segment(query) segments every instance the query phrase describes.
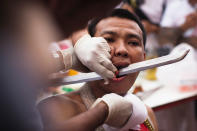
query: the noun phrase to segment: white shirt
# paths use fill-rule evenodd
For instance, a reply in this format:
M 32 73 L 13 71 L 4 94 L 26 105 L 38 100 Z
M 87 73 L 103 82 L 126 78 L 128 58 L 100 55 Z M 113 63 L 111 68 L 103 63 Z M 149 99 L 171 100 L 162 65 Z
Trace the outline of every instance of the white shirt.
M 140 8 L 152 22 L 156 23 L 160 23 L 160 20 L 162 16 L 163 6 L 163 2 L 164 4 L 165 0 L 145 0 L 144 2 L 140 7 Z
M 179 27 L 185 22 L 187 15 L 188 15 L 196 10 L 195 9 L 195 8 L 190 5 L 187 0 L 175 0 L 169 4 L 168 5 L 163 16 L 162 20 L 160 25 L 163 27 Z M 184 35 L 186 36 L 190 36 L 194 30 L 195 29 L 191 29 L 187 31 Z

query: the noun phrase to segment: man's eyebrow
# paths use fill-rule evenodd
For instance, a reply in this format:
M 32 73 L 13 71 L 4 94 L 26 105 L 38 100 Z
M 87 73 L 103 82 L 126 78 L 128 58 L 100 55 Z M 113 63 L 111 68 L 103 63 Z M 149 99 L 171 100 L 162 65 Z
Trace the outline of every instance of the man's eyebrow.
M 139 35 L 135 34 L 127 34 L 127 36 L 125 37 L 130 38 L 135 38 L 141 41 L 142 39 Z
M 103 35 L 107 34 L 114 35 L 119 35 L 115 32 L 111 31 L 104 31 L 100 34 Z
M 125 36 L 128 38 L 135 38 L 139 40 L 140 41 L 142 41 L 144 39 L 139 36 L 141 35 L 135 34 L 130 34 L 130 33 Z M 102 33 L 101 31 L 101 36 L 107 34 L 118 36 L 118 33 L 111 31 L 103 31 Z

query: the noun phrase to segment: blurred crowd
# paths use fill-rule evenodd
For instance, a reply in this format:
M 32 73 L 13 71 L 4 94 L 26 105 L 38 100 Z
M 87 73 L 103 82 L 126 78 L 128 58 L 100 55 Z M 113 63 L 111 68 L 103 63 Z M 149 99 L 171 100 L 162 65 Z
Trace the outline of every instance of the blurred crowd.
M 197 39 L 197 33 L 196 35 L 197 29 L 197 1 L 195 0 L 123 0 L 120 4 L 115 7 L 117 8 L 121 8 L 129 10 L 129 11 L 134 13 L 139 17 L 143 24 L 145 28 L 147 35 L 147 43 L 146 48 L 147 52 L 155 53 L 159 56 L 165 55 L 169 53 L 173 47 L 183 42 L 185 42 L 195 48 L 197 47 L 196 43 Z M 85 29 L 74 33 L 67 39 L 72 40 L 68 42 L 64 42 L 67 43 L 75 43 L 80 36 L 81 36 L 85 33 Z M 62 46 L 63 42 L 59 42 L 60 46 Z
M 120 8 L 125 9 L 139 17 L 145 29 L 146 35 L 146 47 L 145 45 L 146 56 L 152 58 L 169 54 L 171 51 L 182 43 L 187 43 L 194 53 L 196 54 L 197 42 L 197 0 L 120 0 L 116 1 L 110 0 L 100 0 L 96 1 L 92 0 L 74 0 L 70 1 L 60 0 L 44 0 L 40 1 L 26 0 L 20 0 L 16 1 L 8 0 L 3 0 L 0 6 L 0 42 L 0 58 L 1 62 L 0 67 L 1 89 L 0 97 L 1 110 L 0 114 L 1 120 L 1 128 L 7 130 L 37 130 L 43 130 L 42 120 L 39 113 L 35 107 L 38 97 L 42 96 L 44 92 L 54 92 L 58 93 L 50 84 L 48 80 L 48 75 L 66 68 L 72 68 L 68 64 L 68 60 L 64 62 L 65 54 L 60 58 L 56 59 L 56 57 L 60 52 L 56 53 L 56 51 L 63 50 L 73 47 L 82 36 L 88 33 L 87 26 L 91 19 L 95 16 L 99 17 L 104 16 L 109 12 L 109 10 Z M 110 77 L 111 79 L 115 69 L 111 64 L 111 62 L 107 63 L 110 68 L 105 68 L 106 71 L 102 71 L 97 67 L 100 63 L 95 60 L 95 67 L 90 66 L 82 57 L 80 61 L 91 70 L 96 72 L 104 78 L 106 83 Z M 71 55 L 71 59 L 74 60 L 70 63 L 73 68 L 78 66 L 79 63 L 74 63 L 75 58 Z M 83 55 L 78 54 L 78 58 Z M 80 53 L 79 49 L 75 50 Z M 51 56 L 51 51 L 52 53 L 54 57 Z

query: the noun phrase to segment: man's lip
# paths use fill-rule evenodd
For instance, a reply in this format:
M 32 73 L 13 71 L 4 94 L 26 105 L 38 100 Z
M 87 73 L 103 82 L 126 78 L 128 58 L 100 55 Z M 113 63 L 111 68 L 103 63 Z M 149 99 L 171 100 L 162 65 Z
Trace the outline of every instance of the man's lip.
M 126 75 L 116 78 L 118 77 L 115 78 L 112 78 L 112 81 L 115 82 L 119 82 L 123 80 L 126 76 Z
M 119 76 L 119 70 L 128 66 L 130 64 L 128 62 L 124 62 L 120 61 L 122 62 L 117 62 L 113 64 L 117 67 L 118 71 L 115 73 L 116 77 L 111 79 L 113 80 L 111 81 L 115 82 L 119 82 L 123 80 L 126 76 L 127 75 Z
M 118 71 L 119 70 L 128 66 L 129 66 L 129 63 L 127 62 L 118 62 L 113 64 L 117 67 Z

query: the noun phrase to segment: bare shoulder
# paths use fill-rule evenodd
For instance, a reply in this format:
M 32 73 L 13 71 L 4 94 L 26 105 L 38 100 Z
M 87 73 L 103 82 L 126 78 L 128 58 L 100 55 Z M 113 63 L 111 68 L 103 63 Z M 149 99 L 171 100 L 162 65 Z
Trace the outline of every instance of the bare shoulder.
M 150 107 L 146 105 L 147 110 L 149 118 L 149 119 L 153 125 L 155 130 L 156 131 L 158 131 L 158 126 L 155 114 L 151 107 Z
M 77 93 L 73 93 L 69 94 L 63 94 L 50 97 L 47 98 L 39 102 L 37 106 L 42 118 L 44 125 L 47 124 L 53 124 L 69 119 L 78 114 L 79 114 L 85 110 L 83 105 L 80 101 L 78 96 Z

